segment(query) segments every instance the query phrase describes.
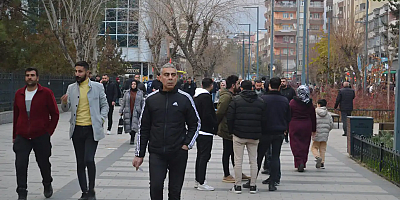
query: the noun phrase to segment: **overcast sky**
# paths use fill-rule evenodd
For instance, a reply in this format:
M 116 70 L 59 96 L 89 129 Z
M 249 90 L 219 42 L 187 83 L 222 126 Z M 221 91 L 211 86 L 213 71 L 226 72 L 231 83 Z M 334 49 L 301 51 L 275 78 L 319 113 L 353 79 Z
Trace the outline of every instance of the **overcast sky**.
M 251 31 L 254 32 L 256 31 L 257 19 L 257 9 L 252 8 L 254 9 L 244 9 L 243 13 L 238 13 L 236 20 L 238 24 L 241 23 L 250 23 L 251 25 Z M 265 6 L 264 0 L 246 0 L 249 5 L 250 6 L 259 7 L 259 27 L 260 29 L 264 28 L 265 20 L 264 13 L 266 9 Z M 248 26 L 236 26 L 237 31 L 241 32 L 242 31 L 248 31 Z

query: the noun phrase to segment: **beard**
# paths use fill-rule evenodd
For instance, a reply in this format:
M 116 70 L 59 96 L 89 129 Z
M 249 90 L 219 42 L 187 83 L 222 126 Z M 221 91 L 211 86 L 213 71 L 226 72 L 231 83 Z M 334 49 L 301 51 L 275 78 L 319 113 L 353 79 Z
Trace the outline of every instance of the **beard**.
M 240 93 L 241 91 L 241 89 L 239 88 L 235 88 L 234 91 L 234 93 Z
M 26 86 L 32 87 L 37 85 L 38 82 L 36 81 L 26 81 Z
M 86 74 L 82 77 L 76 76 L 76 80 L 79 84 L 86 80 L 87 77 Z

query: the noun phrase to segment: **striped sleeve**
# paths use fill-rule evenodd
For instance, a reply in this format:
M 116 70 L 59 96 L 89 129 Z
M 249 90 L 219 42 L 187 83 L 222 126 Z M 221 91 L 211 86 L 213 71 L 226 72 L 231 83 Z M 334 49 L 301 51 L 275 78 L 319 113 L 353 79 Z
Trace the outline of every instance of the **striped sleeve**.
M 201 121 L 199 116 L 194 102 L 191 96 L 187 93 L 180 90 L 178 90 L 178 92 L 188 98 L 190 105 L 187 109 L 188 109 L 188 113 L 187 111 L 185 116 L 186 122 L 188 129 L 186 137 L 184 144 L 188 146 L 190 150 L 194 145 L 201 127 Z

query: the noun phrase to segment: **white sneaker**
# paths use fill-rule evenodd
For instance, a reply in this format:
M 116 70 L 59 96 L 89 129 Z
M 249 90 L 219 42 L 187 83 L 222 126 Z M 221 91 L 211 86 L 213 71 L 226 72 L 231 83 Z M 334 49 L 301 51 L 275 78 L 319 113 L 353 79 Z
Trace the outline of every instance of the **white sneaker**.
M 214 191 L 215 189 L 214 188 L 210 186 L 205 183 L 202 185 L 199 184 L 197 188 L 198 190 L 203 191 Z
M 107 131 L 107 135 L 111 135 L 111 133 L 108 129 Z
M 198 188 L 199 184 L 195 179 L 195 181 L 194 188 Z

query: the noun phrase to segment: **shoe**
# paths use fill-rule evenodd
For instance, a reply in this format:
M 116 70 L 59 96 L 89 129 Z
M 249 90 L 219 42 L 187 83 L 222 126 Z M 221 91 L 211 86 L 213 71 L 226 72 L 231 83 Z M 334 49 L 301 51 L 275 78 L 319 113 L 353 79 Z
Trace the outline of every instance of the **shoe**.
M 233 192 L 237 194 L 241 194 L 242 190 L 241 191 L 241 186 L 237 186 L 235 184 L 231 190 Z
M 252 178 L 250 177 L 249 177 L 242 173 L 242 180 L 250 180 Z
M 82 196 L 77 200 L 88 200 L 88 194 L 89 193 L 85 192 L 83 194 L 82 192 Z
M 134 139 L 135 138 L 131 136 L 130 143 L 131 145 L 135 144 Z
M 194 188 L 198 188 L 199 184 L 200 183 L 195 180 Z
M 43 193 L 46 198 L 50 198 L 51 197 L 53 193 L 53 189 L 51 183 L 49 184 L 44 185 L 44 191 Z
M 93 190 L 91 191 L 90 189 L 88 192 L 88 198 L 86 199 L 91 200 L 96 200 L 95 191 Z
M 347 136 L 347 134 L 345 133 L 343 134 L 341 135 L 343 136 Z
M 244 188 L 251 188 L 250 184 L 250 180 L 249 180 L 241 186 Z
M 257 187 L 258 186 L 250 186 L 250 194 L 256 194 L 258 190 Z
M 300 164 L 298 168 L 298 172 L 304 172 L 304 164 Z
M 287 140 L 285 140 L 285 143 L 289 143 L 289 141 Z
M 322 158 L 318 157 L 316 157 L 316 168 L 321 168 L 321 163 L 322 165 L 321 161 L 322 163 Z
M 269 191 L 276 191 L 277 189 L 276 185 L 274 184 L 276 183 L 269 183 Z
M 233 176 L 231 175 L 228 176 L 223 178 L 222 182 L 229 183 L 235 183 L 235 180 Z
M 269 184 L 270 180 L 270 178 L 265 179 L 267 180 L 262 181 L 262 184 Z M 277 181 L 274 183 L 275 185 L 276 186 L 280 184 L 280 181 Z
M 270 171 L 267 169 L 264 170 L 260 173 L 264 174 L 269 175 Z
M 321 163 L 321 168 L 324 169 L 325 169 L 324 164 L 325 163 Z
M 111 131 L 109 130 L 107 130 L 107 135 L 111 135 Z
M 20 189 L 22 188 L 18 189 L 17 190 L 18 196 L 18 200 L 27 200 L 27 195 L 28 191 L 25 189 Z
M 206 184 L 206 181 L 205 183 L 201 185 L 199 184 L 197 188 L 197 190 L 202 191 L 212 191 L 216 190 L 212 187 Z

